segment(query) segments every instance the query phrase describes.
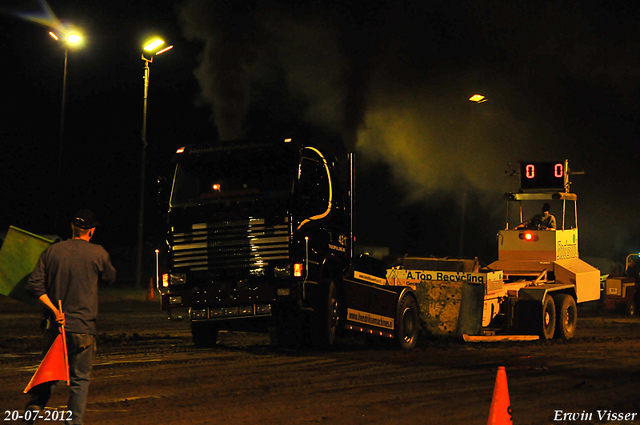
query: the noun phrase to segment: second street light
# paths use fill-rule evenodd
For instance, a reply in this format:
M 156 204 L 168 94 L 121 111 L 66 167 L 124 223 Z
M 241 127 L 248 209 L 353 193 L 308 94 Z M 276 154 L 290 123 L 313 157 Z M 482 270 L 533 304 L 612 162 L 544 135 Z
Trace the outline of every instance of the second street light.
M 57 41 L 60 41 L 64 47 L 64 59 L 63 80 L 61 109 L 59 131 L 58 161 L 57 178 L 57 183 L 58 191 L 61 186 L 62 163 L 64 140 L 65 109 L 66 105 L 67 75 L 68 52 L 69 48 L 75 48 L 80 47 L 83 38 L 78 31 L 70 30 L 59 34 L 50 30 L 49 35 Z M 56 204 L 54 228 L 53 230 L 57 232 L 57 230 L 59 211 L 60 193 L 56 193 Z
M 140 189 L 140 196 L 138 226 L 137 248 L 136 269 L 136 287 L 140 287 L 142 280 L 142 262 L 144 243 L 143 244 L 144 232 L 144 207 L 146 156 L 147 142 L 147 108 L 149 81 L 149 64 L 153 62 L 153 57 L 170 50 L 173 46 L 165 46 L 165 42 L 161 39 L 156 37 L 144 44 L 142 58 L 145 64 L 144 69 L 143 116 L 141 134 L 142 147 L 141 162 Z M 145 53 L 149 55 L 149 58 L 145 57 Z

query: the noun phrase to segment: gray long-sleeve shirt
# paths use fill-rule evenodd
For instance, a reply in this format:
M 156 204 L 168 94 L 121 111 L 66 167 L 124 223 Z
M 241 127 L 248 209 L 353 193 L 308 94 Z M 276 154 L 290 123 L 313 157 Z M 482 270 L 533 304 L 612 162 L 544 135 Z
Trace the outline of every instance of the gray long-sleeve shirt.
M 58 300 L 61 300 L 66 323 L 65 331 L 76 333 L 97 334 L 96 323 L 98 312 L 98 282 L 111 283 L 116 279 L 116 271 L 111 262 L 108 253 L 99 245 L 93 244 L 81 239 L 71 239 L 51 245 L 44 251 L 30 277 L 26 287 L 27 291 L 37 298 L 47 293 L 54 305 L 58 306 Z

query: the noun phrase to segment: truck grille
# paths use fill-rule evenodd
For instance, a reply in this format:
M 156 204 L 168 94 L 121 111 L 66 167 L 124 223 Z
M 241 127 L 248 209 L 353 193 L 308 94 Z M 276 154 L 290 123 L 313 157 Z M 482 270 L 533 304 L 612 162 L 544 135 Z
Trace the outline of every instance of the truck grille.
M 272 219 L 267 225 L 267 220 L 250 218 L 246 220 L 230 221 L 214 223 L 201 223 L 192 225 L 191 231 L 185 232 L 171 232 L 170 239 L 172 268 L 177 271 L 181 269 L 185 271 L 211 271 L 227 269 L 260 269 L 268 265 L 271 261 L 289 259 L 289 221 L 287 217 L 276 219 L 274 225 Z

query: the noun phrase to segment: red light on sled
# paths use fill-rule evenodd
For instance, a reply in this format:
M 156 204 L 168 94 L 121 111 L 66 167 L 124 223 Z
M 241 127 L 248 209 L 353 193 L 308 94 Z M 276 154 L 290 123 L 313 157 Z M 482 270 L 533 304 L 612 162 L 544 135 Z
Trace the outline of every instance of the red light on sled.
M 526 241 L 536 241 L 538 240 L 538 236 L 532 232 L 523 232 L 519 234 L 519 238 Z

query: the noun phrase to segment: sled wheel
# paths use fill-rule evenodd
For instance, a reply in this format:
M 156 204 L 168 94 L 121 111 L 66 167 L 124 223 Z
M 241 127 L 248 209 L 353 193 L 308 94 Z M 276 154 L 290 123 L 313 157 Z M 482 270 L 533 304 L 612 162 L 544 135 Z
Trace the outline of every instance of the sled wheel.
M 418 308 L 415 299 L 410 295 L 404 295 L 399 304 L 398 312 L 396 321 L 395 338 L 398 347 L 406 350 L 414 348 L 417 342 L 419 328 L 418 317 Z
M 567 294 L 559 294 L 554 296 L 554 300 L 556 308 L 556 337 L 567 340 L 573 337 L 575 332 L 577 321 L 577 309 L 575 301 L 573 297 Z
M 541 320 L 540 335 L 541 339 L 551 339 L 553 338 L 556 325 L 555 314 L 555 304 L 553 298 L 547 294 L 542 304 L 542 311 Z

